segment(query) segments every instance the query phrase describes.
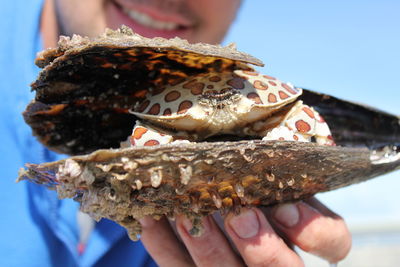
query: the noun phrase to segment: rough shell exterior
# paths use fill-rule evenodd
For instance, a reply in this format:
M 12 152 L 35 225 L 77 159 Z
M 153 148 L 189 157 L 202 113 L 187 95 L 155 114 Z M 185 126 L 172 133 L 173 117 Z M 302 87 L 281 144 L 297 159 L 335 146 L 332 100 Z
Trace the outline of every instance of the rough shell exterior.
M 192 220 L 194 227 L 191 232 L 195 234 L 201 232 L 200 218 L 217 211 L 223 212 L 232 211 L 239 212 L 242 206 L 269 205 L 308 198 L 318 192 L 331 190 L 366 180 L 381 174 L 400 168 L 400 153 L 391 146 L 381 151 L 371 151 L 366 148 L 332 147 L 318 145 L 311 143 L 262 141 L 249 141 L 216 143 L 193 143 L 182 146 L 170 145 L 112 150 L 100 150 L 86 156 L 78 156 L 57 162 L 35 165 L 28 165 L 27 171 L 21 171 L 19 179 L 29 179 L 34 182 L 46 185 L 56 190 L 60 198 L 73 198 L 81 203 L 82 210 L 89 213 L 94 219 L 108 218 L 117 222 L 126 227 L 133 240 L 140 232 L 140 225 L 136 220 L 146 215 L 156 218 L 166 215 L 171 218 L 178 214 L 183 214 Z

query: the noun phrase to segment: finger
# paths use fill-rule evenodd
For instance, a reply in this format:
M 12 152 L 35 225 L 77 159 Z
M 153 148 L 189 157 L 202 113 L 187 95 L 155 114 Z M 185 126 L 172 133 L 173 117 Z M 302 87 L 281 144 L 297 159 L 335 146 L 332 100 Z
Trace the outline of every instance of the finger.
M 312 206 L 305 202 L 300 202 L 293 204 L 287 204 L 281 205 L 273 209 L 270 221 L 281 231 L 288 237 L 288 239 L 303 250 L 319 256 L 333 263 L 340 261 L 349 253 L 351 246 L 351 236 L 347 227 L 343 219 L 331 211 L 319 202 L 315 200 L 309 200 Z
M 149 217 L 146 217 L 140 220 L 142 227 L 141 240 L 148 252 L 157 263 L 160 266 L 195 266 L 191 258 L 182 244 L 177 238 L 169 224 L 167 219 L 163 218 L 158 221 L 153 219 Z
M 337 214 L 335 213 L 323 204 L 316 198 L 314 197 L 312 197 L 303 201 L 305 202 L 316 209 L 321 213 L 324 215 L 329 217 L 341 219 L 341 217 Z
M 203 230 L 201 236 L 194 236 L 189 233 L 192 227 L 192 223 L 186 218 L 179 216 L 176 220 L 177 231 L 197 266 L 243 266 L 243 262 L 233 250 L 226 238 L 214 221 L 210 216 L 202 218 Z
M 263 214 L 259 209 L 254 208 L 243 210 L 239 215 L 229 214 L 225 220 L 225 228 L 227 232 L 236 246 L 242 257 L 248 266 L 304 266 L 303 262 L 297 254 L 287 246 L 283 240 L 278 236 Z

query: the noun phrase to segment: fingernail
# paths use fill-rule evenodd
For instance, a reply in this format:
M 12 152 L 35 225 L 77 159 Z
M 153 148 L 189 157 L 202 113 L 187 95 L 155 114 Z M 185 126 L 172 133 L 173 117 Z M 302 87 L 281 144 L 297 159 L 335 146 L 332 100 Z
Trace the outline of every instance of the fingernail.
M 274 213 L 274 217 L 279 223 L 288 228 L 295 226 L 299 221 L 299 216 L 300 218 L 299 211 L 296 204 L 283 204 L 276 209 Z
M 192 229 L 193 225 L 192 227 L 192 222 L 188 219 L 186 217 L 182 217 L 181 220 L 182 220 L 181 222 L 186 231 L 188 232 Z
M 149 216 L 146 216 L 144 217 L 140 219 L 139 218 L 139 223 L 144 227 L 152 227 L 150 226 L 154 225 L 155 221 L 155 219 L 154 219 Z
M 253 210 L 249 209 L 249 210 L 242 211 L 239 215 L 233 216 L 229 219 L 228 223 L 230 226 L 239 237 L 244 239 L 251 238 L 257 235 L 259 231 L 260 226 L 258 218 L 256 214 Z
M 208 217 L 205 217 L 201 219 L 201 225 L 194 227 L 191 221 L 185 217 L 182 216 L 181 219 L 181 223 L 182 225 L 189 234 L 194 237 L 200 237 L 207 232 L 211 231 L 210 230 L 210 225 L 208 219 Z

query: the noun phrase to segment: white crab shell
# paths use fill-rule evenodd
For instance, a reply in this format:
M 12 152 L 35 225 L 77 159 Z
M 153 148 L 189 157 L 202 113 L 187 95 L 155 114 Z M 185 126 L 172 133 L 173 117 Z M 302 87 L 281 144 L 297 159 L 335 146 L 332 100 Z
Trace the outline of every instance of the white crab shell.
M 204 138 L 216 134 L 235 134 L 244 126 L 269 116 L 276 111 L 297 99 L 301 95 L 302 90 L 280 81 L 275 78 L 255 72 L 237 70 L 233 72 L 211 73 L 186 80 L 176 85 L 168 86 L 154 94 L 148 94 L 147 99 L 134 109 L 133 114 L 143 120 L 165 128 L 198 133 Z

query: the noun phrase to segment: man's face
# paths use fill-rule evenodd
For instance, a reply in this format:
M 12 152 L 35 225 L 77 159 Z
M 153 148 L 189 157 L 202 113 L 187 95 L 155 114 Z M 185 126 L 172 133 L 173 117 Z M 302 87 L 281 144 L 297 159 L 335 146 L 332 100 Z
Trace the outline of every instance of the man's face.
M 88 36 L 95 36 L 103 32 L 105 27 L 115 29 L 123 24 L 128 26 L 141 35 L 148 37 L 153 37 L 157 36 L 161 37 L 170 38 L 177 36 L 193 42 L 219 43 L 221 41 L 233 20 L 240 5 L 241 0 L 56 0 L 56 8 L 62 34 L 71 35 L 75 33 Z

